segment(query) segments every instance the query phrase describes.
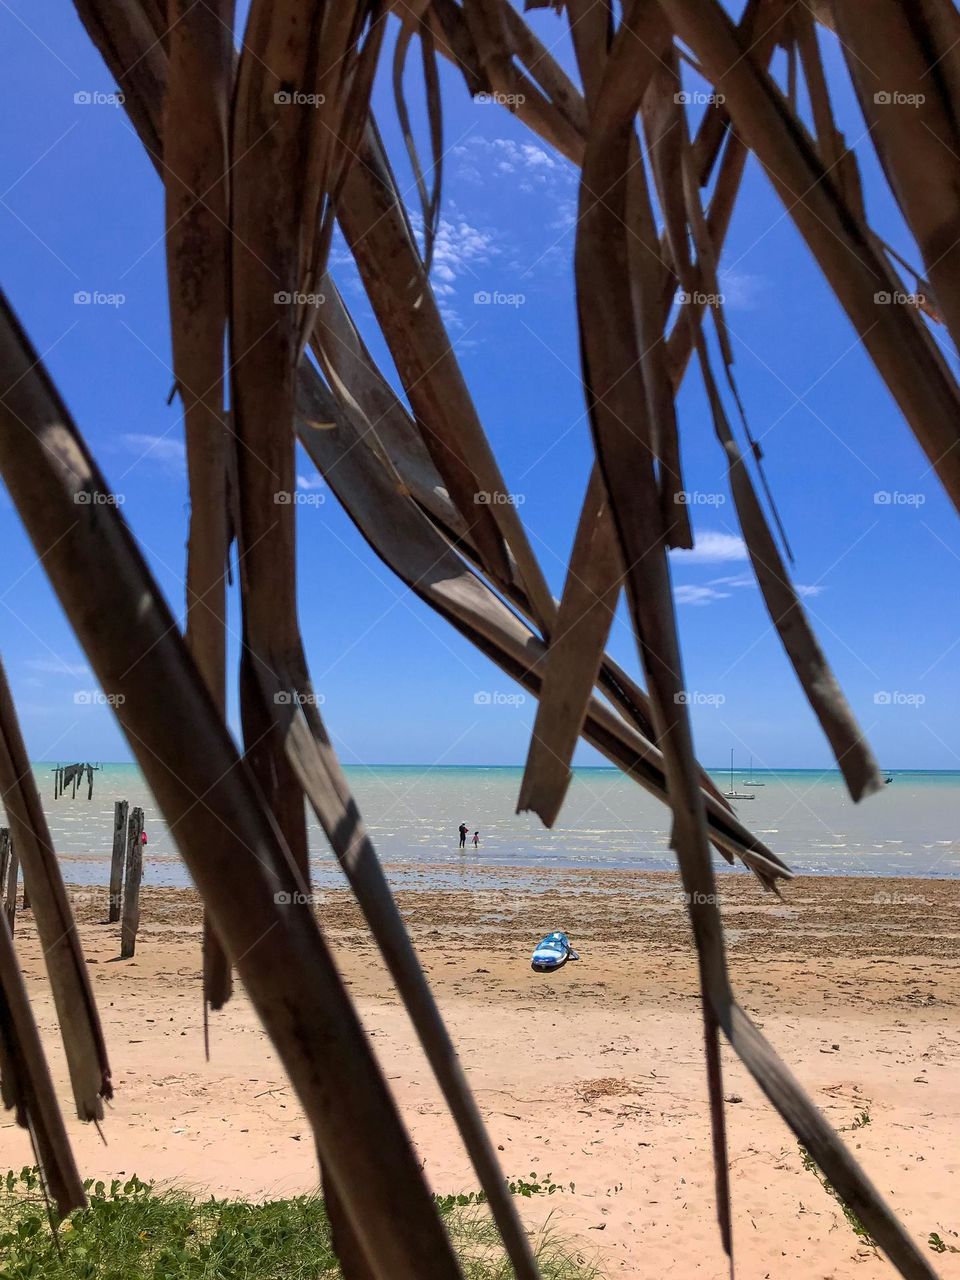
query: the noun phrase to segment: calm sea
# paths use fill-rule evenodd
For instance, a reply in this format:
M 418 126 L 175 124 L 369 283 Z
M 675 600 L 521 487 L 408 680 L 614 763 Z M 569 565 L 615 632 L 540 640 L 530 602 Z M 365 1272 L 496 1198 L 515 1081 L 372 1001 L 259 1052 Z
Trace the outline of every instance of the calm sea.
M 399 881 L 463 883 L 472 862 L 507 868 L 671 869 L 675 864 L 669 850 L 665 807 L 614 768 L 578 768 L 556 827 L 548 831 L 534 815 L 514 813 L 522 772 L 518 767 L 348 767 L 346 771 L 379 855 Z M 736 804 L 740 818 L 797 872 L 824 874 L 960 877 L 960 772 L 893 772 L 893 782 L 861 805 L 852 804 L 837 773 L 812 770 L 757 771 L 753 776 L 764 785 L 744 786 L 745 774 L 736 774 L 737 789 L 750 791 L 754 798 Z M 169 885 L 189 883 L 172 838 L 137 766 L 106 764 L 95 776 L 93 800 L 86 800 L 86 788 L 54 801 L 52 765 L 36 764 L 34 770 L 56 848 L 64 862 L 65 879 L 74 882 L 105 884 L 109 867 L 114 801 L 121 798 L 143 807 L 149 840 L 146 862 L 147 882 Z M 340 884 L 340 875 L 317 822 L 310 821 L 311 847 L 317 883 Z M 480 833 L 480 850 L 460 854 L 456 832 L 461 821 Z M 717 770 L 714 776 L 724 789 L 729 785 L 729 771 Z

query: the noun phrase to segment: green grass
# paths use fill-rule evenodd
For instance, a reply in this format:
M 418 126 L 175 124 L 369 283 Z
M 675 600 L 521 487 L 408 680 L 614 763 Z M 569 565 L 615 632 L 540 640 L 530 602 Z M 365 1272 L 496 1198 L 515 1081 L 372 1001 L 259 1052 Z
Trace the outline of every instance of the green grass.
M 338 1280 L 341 1274 L 330 1244 L 329 1226 L 322 1200 L 311 1195 L 257 1204 L 232 1200 L 199 1200 L 178 1189 L 159 1190 L 134 1176 L 125 1182 L 88 1184 L 89 1205 L 62 1222 L 49 1220 L 36 1170 L 26 1169 L 0 1180 L 0 1280 Z M 436 1203 L 459 1255 L 466 1280 L 513 1280 L 481 1194 L 438 1196 Z M 578 1250 L 567 1245 L 549 1226 L 537 1239 L 538 1258 L 544 1280 L 597 1280 L 599 1273 Z M 533 1176 L 521 1182 L 521 1195 L 551 1194 L 561 1187 Z

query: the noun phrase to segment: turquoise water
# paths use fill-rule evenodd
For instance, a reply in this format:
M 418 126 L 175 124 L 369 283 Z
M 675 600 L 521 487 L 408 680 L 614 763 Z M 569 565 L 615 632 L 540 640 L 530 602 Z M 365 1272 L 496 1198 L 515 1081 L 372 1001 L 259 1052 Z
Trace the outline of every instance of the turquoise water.
M 556 827 L 548 831 L 534 815 L 514 813 L 522 771 L 519 767 L 347 767 L 350 783 L 381 859 L 399 872 L 429 865 L 431 881 L 461 883 L 472 862 L 507 868 L 672 869 L 665 807 L 616 769 L 578 768 Z M 755 796 L 736 805 L 739 817 L 798 873 L 960 877 L 960 772 L 893 772 L 894 782 L 860 805 L 851 803 L 838 773 L 812 770 L 755 771 L 754 777 L 765 785 L 750 788 L 742 771 L 735 774 L 736 787 Z M 40 763 L 33 767 L 55 844 L 69 882 L 106 883 L 116 798 L 143 807 L 149 840 L 146 861 L 147 880 L 160 885 L 189 882 L 172 839 L 137 766 L 109 764 L 96 774 L 92 801 L 86 801 L 86 790 L 54 800 L 52 765 Z M 339 874 L 319 826 L 310 818 L 311 851 L 317 883 L 339 883 Z M 461 821 L 481 832 L 479 850 L 458 851 L 457 829 Z M 729 786 L 729 770 L 718 769 L 713 775 L 724 790 Z

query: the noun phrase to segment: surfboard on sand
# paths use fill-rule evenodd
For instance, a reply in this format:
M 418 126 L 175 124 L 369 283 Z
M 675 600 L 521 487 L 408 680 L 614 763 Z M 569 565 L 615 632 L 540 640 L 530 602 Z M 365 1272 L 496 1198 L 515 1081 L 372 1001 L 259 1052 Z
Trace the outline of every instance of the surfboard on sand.
M 551 972 L 561 967 L 569 960 L 578 960 L 579 956 L 570 944 L 569 939 L 565 933 L 558 931 L 548 935 L 538 944 L 533 953 L 532 960 L 532 968 L 538 972 Z

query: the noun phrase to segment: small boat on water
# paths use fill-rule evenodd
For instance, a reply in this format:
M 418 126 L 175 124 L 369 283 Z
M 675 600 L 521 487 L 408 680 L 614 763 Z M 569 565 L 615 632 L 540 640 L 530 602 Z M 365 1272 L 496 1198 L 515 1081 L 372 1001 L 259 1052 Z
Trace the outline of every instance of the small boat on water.
M 761 787 L 765 785 L 764 781 L 756 779 L 753 775 L 752 756 L 751 754 L 750 761 L 750 765 L 747 778 L 743 782 L 744 786 L 753 788 L 757 787 Z
M 739 792 L 736 789 L 734 779 L 734 752 L 731 748 L 730 779 L 730 789 L 723 793 L 724 797 L 731 800 L 751 800 L 756 797 L 751 793 Z

